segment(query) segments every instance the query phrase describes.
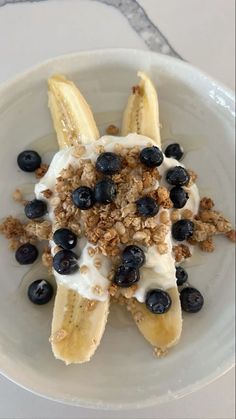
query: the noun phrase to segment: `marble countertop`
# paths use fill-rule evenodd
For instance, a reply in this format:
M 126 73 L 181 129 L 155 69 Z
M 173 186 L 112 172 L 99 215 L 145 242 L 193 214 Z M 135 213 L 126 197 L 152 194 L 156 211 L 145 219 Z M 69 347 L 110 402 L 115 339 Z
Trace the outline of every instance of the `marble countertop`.
M 234 0 L 83 0 L 0 0 L 0 82 L 13 77 L 18 73 L 48 58 L 62 54 L 81 50 L 111 47 L 126 47 L 151 50 L 174 56 L 188 61 L 220 80 L 230 87 L 234 88 L 235 61 L 234 26 L 235 4 Z M 212 384 L 194 394 L 168 404 L 137 411 L 105 412 L 76 408 L 45 400 L 22 389 L 0 376 L 0 418 L 118 418 L 205 419 L 234 419 L 234 371 L 232 370 Z

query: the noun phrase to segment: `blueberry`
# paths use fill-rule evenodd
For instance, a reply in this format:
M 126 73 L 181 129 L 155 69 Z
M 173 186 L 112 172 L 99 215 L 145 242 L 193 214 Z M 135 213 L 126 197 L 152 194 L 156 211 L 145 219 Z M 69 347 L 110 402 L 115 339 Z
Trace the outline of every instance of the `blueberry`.
M 26 204 L 25 209 L 25 215 L 30 219 L 40 218 L 44 216 L 47 212 L 47 206 L 45 202 L 41 200 L 35 199 Z
M 126 265 L 130 266 L 134 268 L 138 268 L 145 264 L 145 255 L 142 249 L 139 247 L 135 245 L 130 245 L 125 248 L 122 255 L 122 262 Z
M 181 187 L 179 186 L 174 186 L 170 191 L 170 198 L 174 205 L 174 208 L 183 208 L 187 202 L 189 198 L 189 196 L 187 192 Z
M 53 296 L 53 288 L 51 284 L 47 281 L 42 279 L 35 281 L 31 283 L 28 289 L 28 297 L 32 303 L 39 305 L 41 305 L 45 304 L 49 302 Z
M 83 210 L 91 209 L 95 202 L 94 193 L 92 189 L 86 186 L 81 186 L 72 192 L 72 200 L 75 206 Z
M 183 150 L 181 146 L 177 143 L 173 143 L 169 145 L 168 145 L 165 151 L 165 153 L 166 157 L 171 158 L 173 158 L 179 161 L 183 156 Z
M 167 312 L 170 309 L 172 301 L 168 293 L 160 289 L 152 289 L 147 293 L 146 297 L 146 301 L 145 301 L 147 309 L 153 313 L 154 314 L 163 314 Z
M 166 179 L 169 184 L 177 186 L 183 186 L 188 184 L 190 179 L 190 177 L 186 169 L 180 166 L 176 166 L 176 167 L 169 169 L 166 174 Z
M 145 196 L 136 201 L 137 209 L 139 214 L 146 217 L 151 217 L 155 216 L 158 212 L 159 210 L 159 206 L 155 200 L 151 197 L 147 196 Z
M 120 171 L 121 167 L 121 160 L 119 156 L 114 153 L 110 152 L 103 152 L 105 153 L 101 153 L 97 159 L 96 163 L 96 167 L 97 171 L 107 175 L 112 175 Z
M 56 244 L 57 245 L 64 249 L 65 249 L 69 250 L 74 248 L 76 246 L 77 242 L 77 236 L 70 230 L 66 228 L 59 228 L 61 229 L 56 230 L 53 236 L 53 239 Z
M 36 247 L 30 243 L 26 243 L 22 245 L 16 250 L 15 257 L 16 259 L 19 264 L 24 265 L 32 264 L 37 259 L 38 255 L 38 251 Z
M 108 204 L 114 201 L 114 200 L 116 196 L 116 187 L 114 182 L 110 179 L 104 179 L 96 183 L 94 190 L 95 198 L 96 202 L 103 204 Z
M 115 273 L 114 277 L 113 282 L 120 287 L 125 288 L 131 287 L 134 284 L 139 281 L 140 277 L 139 270 L 131 266 L 126 265 L 123 265 L 119 266 Z
M 193 313 L 200 311 L 203 306 L 204 303 L 204 299 L 201 293 L 196 289 L 192 287 L 185 287 L 180 293 L 180 298 L 182 310 L 186 312 Z
M 79 268 L 77 260 L 78 258 L 76 254 L 70 250 L 62 250 L 58 252 L 57 252 L 53 259 L 53 266 L 54 268 L 59 274 L 64 275 L 68 275 L 73 273 L 77 271 Z
M 177 286 L 182 286 L 188 279 L 188 274 L 183 267 L 179 266 L 177 267 L 176 268 L 176 272 Z
M 161 165 L 163 161 L 163 154 L 161 150 L 157 147 L 155 146 L 151 146 L 153 147 L 147 147 L 142 150 L 140 154 L 140 161 L 146 166 L 150 168 L 152 168 L 157 167 Z
M 31 150 L 27 150 L 20 153 L 17 158 L 17 162 L 20 169 L 26 172 L 33 172 L 40 167 L 41 163 L 41 158 L 37 152 Z
M 192 236 L 193 235 L 194 227 L 194 223 L 191 221 L 187 219 L 183 219 L 176 222 L 172 225 L 172 235 L 175 240 L 179 241 L 183 241 Z

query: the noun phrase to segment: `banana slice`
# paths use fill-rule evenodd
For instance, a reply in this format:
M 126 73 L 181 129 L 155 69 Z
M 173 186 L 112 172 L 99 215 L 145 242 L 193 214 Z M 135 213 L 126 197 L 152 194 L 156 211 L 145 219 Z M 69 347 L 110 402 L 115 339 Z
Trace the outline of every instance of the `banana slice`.
M 63 148 L 74 145 L 77 143 L 88 143 L 99 138 L 100 136 L 91 110 L 83 96 L 73 82 L 60 75 L 55 75 L 49 79 L 48 83 L 49 89 L 48 95 L 49 97 L 49 105 L 60 148 Z
M 122 132 L 122 136 L 126 136 L 130 133 L 135 133 L 144 135 L 154 140 L 159 148 L 161 145 L 160 129 L 159 116 L 159 110 L 157 94 L 156 90 L 152 82 L 144 72 L 139 72 L 138 75 L 141 79 L 139 85 L 133 88 L 133 94 L 129 97 L 127 105 L 123 115 Z
M 67 365 L 71 363 L 82 363 L 90 360 L 100 342 L 105 329 L 109 310 L 109 301 L 107 300 L 104 302 L 88 300 L 82 297 L 76 292 L 61 285 L 58 285 L 53 314 L 51 340 L 52 349 L 55 357 L 64 361 Z
M 172 303 L 170 310 L 166 313 L 162 315 L 152 314 L 143 303 L 140 303 L 134 298 L 129 306 L 129 308 L 140 331 L 143 335 L 151 344 L 164 352 L 169 348 L 177 343 L 180 337 L 182 329 L 182 315 L 178 290 L 177 286 L 166 291 L 171 295 Z M 158 97 L 154 86 L 151 81 L 145 73 L 139 71 L 138 75 L 141 79 L 140 85 L 133 89 L 133 95 L 130 96 L 124 115 L 123 120 L 122 135 L 126 135 L 133 132 L 147 136 L 155 141 L 158 147 L 161 147 Z
M 179 296 L 178 289 L 174 287 L 168 290 L 167 291 L 171 298 L 172 302 L 170 310 L 166 313 L 161 315 L 157 315 L 152 313 L 146 308 L 145 304 L 139 302 L 134 298 L 131 305 L 130 303 L 130 310 L 137 325 L 140 331 L 146 339 L 152 345 L 164 352 L 169 348 L 175 345 L 178 341 L 180 337 L 182 329 L 182 317 Z
M 100 343 L 106 325 L 109 309 L 109 298 L 104 302 L 88 300 L 73 290 L 61 285 L 58 285 L 55 299 L 51 332 L 51 346 L 55 357 L 63 361 L 67 364 L 74 363 L 81 363 L 89 361 Z M 57 135 L 59 145 L 60 149 L 79 143 L 87 143 L 95 140 L 99 138 L 99 132 L 93 117 L 91 110 L 82 95 L 74 84 L 61 76 L 55 76 L 48 80 L 49 90 L 49 106 Z

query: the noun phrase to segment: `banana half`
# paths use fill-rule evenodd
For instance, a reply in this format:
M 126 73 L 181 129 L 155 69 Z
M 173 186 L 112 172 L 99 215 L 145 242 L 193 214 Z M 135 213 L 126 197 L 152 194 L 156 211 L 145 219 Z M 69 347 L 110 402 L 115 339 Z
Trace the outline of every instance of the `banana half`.
M 104 332 L 109 310 L 109 298 L 104 302 L 87 300 L 78 293 L 61 285 L 58 285 L 55 299 L 50 340 L 54 356 L 67 364 L 76 363 L 82 363 L 90 360 L 96 349 L 99 345 Z M 74 84 L 61 76 L 54 76 L 48 80 L 49 90 L 49 106 L 57 136 L 59 147 L 61 149 L 80 143 L 88 143 L 99 138 L 99 132 L 93 117 L 92 111 L 80 92 Z
M 178 342 L 182 331 L 182 316 L 178 289 L 174 287 L 166 291 L 170 295 L 172 302 L 171 306 L 168 312 L 160 315 L 151 313 L 146 307 L 144 303 L 140 303 L 134 298 L 129 306 L 130 311 L 139 330 L 150 344 L 157 348 L 163 353 L 164 353 Z
M 123 116 L 122 131 L 122 136 L 126 136 L 130 133 L 137 133 L 148 137 L 152 139 L 156 142 L 157 146 L 161 148 L 160 126 L 159 117 L 159 110 L 157 93 L 153 84 L 149 78 L 145 73 L 140 71 L 138 74 L 140 81 L 139 85 L 133 87 L 133 92 L 130 96 Z
M 67 365 L 73 363 L 83 363 L 89 361 L 99 345 L 104 332 L 109 311 L 109 301 L 102 302 L 98 301 L 91 301 L 84 298 L 78 293 L 61 285 L 58 285 L 56 297 L 54 305 L 51 336 L 50 339 L 53 353 L 56 358 L 64 361 Z
M 129 99 L 123 116 L 122 135 L 127 135 L 130 133 L 137 133 L 148 137 L 154 140 L 157 146 L 161 148 L 160 124 L 159 119 L 159 108 L 158 97 L 154 86 L 148 76 L 144 72 L 139 72 L 138 75 L 141 79 L 139 85 L 133 88 L 133 92 Z M 135 298 L 129 306 L 132 315 L 140 331 L 143 335 L 151 344 L 159 349 L 163 352 L 177 343 L 181 335 L 182 327 L 182 313 L 180 303 L 178 288 L 176 286 L 167 290 L 172 300 L 172 304 L 170 310 L 163 315 L 153 314 L 146 308 L 145 304 L 139 303 Z
M 67 80 L 64 76 L 59 75 L 55 75 L 48 80 L 49 92 L 48 90 L 49 107 L 57 136 L 58 142 L 60 149 L 74 145 L 77 143 L 89 143 L 99 138 L 100 137 L 99 132 L 94 119 L 92 111 L 81 93 L 72 81 Z

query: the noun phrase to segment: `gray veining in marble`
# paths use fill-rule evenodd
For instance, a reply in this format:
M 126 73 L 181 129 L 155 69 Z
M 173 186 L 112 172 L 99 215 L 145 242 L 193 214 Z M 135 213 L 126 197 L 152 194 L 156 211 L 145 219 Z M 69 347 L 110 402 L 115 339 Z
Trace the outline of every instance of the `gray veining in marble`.
M 150 50 L 173 56 L 179 58 L 181 58 L 179 54 L 175 51 L 166 38 L 158 28 L 151 20 L 141 5 L 135 0 L 89 0 L 92 1 L 97 1 L 114 7 L 120 11 L 128 21 L 137 34 L 139 35 L 146 44 Z M 47 0 L 0 0 L 0 7 L 8 4 L 15 3 L 34 2 L 45 1 Z

